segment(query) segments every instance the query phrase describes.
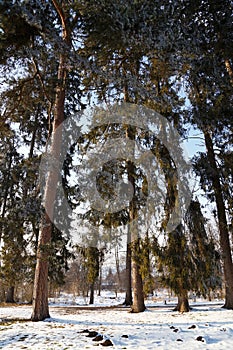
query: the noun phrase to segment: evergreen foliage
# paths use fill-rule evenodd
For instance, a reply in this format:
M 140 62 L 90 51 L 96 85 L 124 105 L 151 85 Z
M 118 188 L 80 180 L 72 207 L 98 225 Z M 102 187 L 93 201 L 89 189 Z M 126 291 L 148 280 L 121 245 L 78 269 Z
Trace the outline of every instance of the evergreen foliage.
M 192 200 L 189 209 L 185 218 L 185 224 L 180 224 L 174 231 L 170 232 L 165 245 L 161 246 L 156 238 L 152 248 L 158 260 L 158 268 L 163 284 L 173 290 L 177 296 L 184 296 L 187 298 L 189 290 L 206 297 L 212 291 L 221 288 L 222 280 L 222 276 L 220 254 L 217 249 L 213 237 L 208 237 L 206 230 L 206 223 L 201 211 L 199 202 Z
M 0 279 L 6 295 L 9 289 L 14 300 L 13 290 L 22 281 L 31 285 L 37 256 L 37 268 L 34 295 L 38 302 L 37 309 L 32 318 L 38 320 L 48 316 L 47 276 L 52 285 L 61 286 L 71 257 L 69 236 L 63 234 L 53 225 L 42 208 L 39 187 L 39 168 L 41 156 L 46 150 L 48 139 L 56 129 L 65 119 L 92 104 L 106 105 L 123 101 L 148 107 L 164 115 L 183 136 L 187 135 L 190 125 L 202 133 L 207 152 L 199 153 L 193 160 L 194 167 L 208 201 L 217 205 L 214 214 L 218 219 L 221 253 L 217 251 L 215 241 L 211 234 L 206 232 L 206 223 L 197 200 L 192 201 L 183 223 L 165 237 L 165 246 L 155 239 L 152 246 L 148 236 L 143 240 L 136 240 L 131 247 L 130 258 L 133 262 L 137 277 L 142 277 L 145 295 L 149 292 L 152 281 L 150 267 L 151 249 L 155 253 L 164 283 L 172 288 L 176 294 L 186 298 L 188 290 L 193 290 L 205 296 L 212 290 L 221 287 L 221 258 L 226 284 L 226 307 L 233 309 L 233 270 L 230 234 L 233 226 L 232 181 L 232 132 L 233 128 L 232 109 L 233 66 L 232 57 L 232 1 L 199 0 L 195 1 L 131 1 L 115 0 L 65 1 L 61 0 L 43 1 L 0 1 L 0 106 L 1 110 L 0 133 L 0 236 L 1 250 Z M 163 173 L 164 187 L 158 191 L 158 201 L 163 205 L 153 210 L 155 221 L 149 231 L 165 232 L 171 214 L 176 207 L 178 191 L 176 165 L 165 146 L 153 135 L 131 125 L 105 124 L 84 134 L 68 152 L 62 171 L 62 185 L 69 204 L 74 209 L 83 204 L 78 183 L 74 186 L 69 184 L 69 178 L 73 173 L 73 158 L 78 147 L 80 160 L 88 149 L 95 150 L 98 143 L 103 145 L 109 139 L 126 136 L 141 147 L 152 152 Z M 86 221 L 88 230 L 94 224 L 104 240 L 112 239 L 118 243 L 117 229 L 137 216 L 148 200 L 150 194 L 144 169 L 133 164 L 127 157 L 106 162 L 99 171 L 97 178 L 97 189 L 104 200 L 114 200 L 116 186 L 122 178 L 132 183 L 134 198 L 118 213 L 102 213 L 92 208 L 78 218 Z M 97 278 L 102 256 L 98 248 L 90 247 L 83 251 L 87 280 L 92 289 Z M 55 185 L 51 198 L 58 198 L 56 209 L 64 226 L 70 229 L 71 218 L 59 208 L 60 193 L 56 193 L 56 183 L 50 174 L 49 180 Z M 150 179 L 154 187 L 158 187 L 157 172 Z M 44 279 L 39 281 L 40 271 L 43 267 Z M 112 237 L 106 237 L 106 230 L 111 231 Z M 101 112 L 96 116 L 101 122 Z M 39 290 L 45 294 L 38 295 Z

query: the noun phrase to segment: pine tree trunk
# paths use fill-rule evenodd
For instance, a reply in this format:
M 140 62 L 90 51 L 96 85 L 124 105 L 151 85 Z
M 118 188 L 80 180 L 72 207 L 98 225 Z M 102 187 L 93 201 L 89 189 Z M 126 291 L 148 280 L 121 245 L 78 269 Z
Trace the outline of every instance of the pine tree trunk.
M 132 277 L 133 297 L 132 312 L 136 313 L 145 311 L 146 308 L 144 302 L 144 293 L 143 288 L 142 277 L 140 271 L 140 263 L 139 258 L 137 253 L 138 249 L 139 240 L 137 230 L 137 225 L 136 221 L 132 220 L 133 217 L 135 219 L 136 210 L 134 207 L 135 204 L 133 199 L 132 201 L 132 208 L 130 205 L 130 213 L 131 221 L 130 225 L 132 241 L 131 245 L 132 263 Z
M 41 231 L 40 232 L 40 236 L 38 244 L 37 261 L 35 273 L 34 285 L 33 294 L 33 311 L 31 317 L 32 321 L 40 321 L 50 317 L 49 313 L 48 300 L 48 258 L 46 250 L 46 244 L 50 242 L 51 234 L 51 223 L 49 218 L 47 214 L 45 214 L 45 222 Z
M 58 179 L 59 175 L 58 172 L 59 170 L 54 167 L 48 172 L 45 189 L 44 200 L 44 204 L 46 212 L 42 221 L 38 244 L 37 261 L 35 273 L 33 296 L 33 309 L 31 317 L 32 321 L 39 321 L 49 317 L 48 296 L 48 260 L 49 256 L 48 249 L 51 241 L 52 225 L 51 220 L 53 219 L 54 209 L 54 204 L 56 197 Z M 53 4 L 60 18 L 62 25 L 62 34 L 64 42 L 67 46 L 66 53 L 65 51 L 60 54 L 57 81 L 54 110 L 53 130 L 50 151 L 54 160 L 59 160 L 61 152 L 62 132 L 62 128 L 58 128 L 64 120 L 64 109 L 66 89 L 67 63 L 67 55 L 70 45 L 70 34 L 68 30 L 67 19 L 62 7 L 57 1 L 53 0 Z
M 142 278 L 140 272 L 140 266 L 137 260 L 133 258 L 132 263 L 132 274 L 133 294 L 133 299 L 132 312 L 137 313 L 145 311 L 146 308 L 144 302 L 144 296 Z
M 5 292 L 2 285 L 0 285 L 0 302 L 6 301 L 5 300 Z
M 52 225 L 51 219 L 53 218 L 54 210 L 54 205 L 56 197 L 58 179 L 59 175 L 57 170 L 54 166 L 49 172 L 47 177 L 44 198 L 44 204 L 46 212 L 42 221 L 39 237 L 38 246 L 34 285 L 33 296 L 33 310 L 31 318 L 34 321 L 42 320 L 49 317 L 48 298 L 48 260 L 49 256 L 48 249 L 51 241 Z M 61 150 L 62 131 L 60 127 L 58 130 L 59 125 L 64 121 L 64 108 L 65 90 L 62 88 L 58 88 L 57 91 L 55 106 L 54 125 L 51 146 L 51 154 L 53 155 L 53 159 L 59 159 Z M 60 63 L 61 67 L 64 65 L 62 56 Z M 60 68 L 58 77 L 59 76 L 64 73 L 60 72 L 63 68 Z
M 226 288 L 225 301 L 224 308 L 233 309 L 233 268 L 231 248 L 228 228 L 225 207 L 223 198 L 222 187 L 221 187 L 219 171 L 217 165 L 214 152 L 213 144 L 211 136 L 208 130 L 204 130 L 204 134 L 208 160 L 212 170 L 211 177 L 212 175 L 212 183 L 216 201 L 218 222 L 219 226 L 220 240 L 220 245 L 222 253 L 223 266 L 225 281 Z
M 125 275 L 126 281 L 126 293 L 125 300 L 123 304 L 124 305 L 128 306 L 132 305 L 133 300 L 132 295 L 132 260 L 131 241 L 131 236 L 130 227 L 128 226 L 127 236 L 126 265 L 126 277 Z M 124 102 L 128 103 L 130 102 L 127 83 L 126 82 L 123 88 L 124 98 Z M 127 74 L 123 64 L 123 70 L 125 78 Z M 129 136 L 127 128 L 126 130 L 126 138 L 130 137 Z M 130 180 L 129 177 L 129 168 L 128 171 L 128 180 Z
M 137 255 L 138 241 L 139 243 L 137 220 L 138 215 L 137 208 L 137 204 L 135 180 L 135 167 L 132 161 L 128 161 L 127 168 L 128 176 L 128 180 L 131 184 L 133 188 L 133 192 L 134 194 L 129 206 L 129 220 L 130 218 L 129 228 L 131 241 L 132 271 L 132 277 L 133 297 L 132 312 L 142 312 L 145 310 L 144 297 L 142 278 L 140 272 L 140 263 Z M 135 141 L 135 128 L 131 126 L 128 126 L 126 136 L 131 140 Z
M 128 306 L 132 305 L 132 287 L 131 264 L 131 244 L 129 243 L 128 242 L 130 242 L 129 237 L 127 238 L 127 243 L 126 262 L 126 269 L 125 278 L 126 294 L 125 298 L 124 305 Z M 127 236 L 129 236 L 130 232 L 129 231 Z
M 102 284 L 102 264 L 100 264 L 99 274 L 98 289 L 98 296 L 101 296 Z
M 187 291 L 183 291 L 179 296 L 178 294 L 178 303 L 174 310 L 175 311 L 181 312 L 181 313 L 185 312 L 189 312 L 190 310 L 190 308 L 188 298 Z
M 6 303 L 12 303 L 16 302 L 14 300 L 14 294 L 15 288 L 16 287 L 12 286 L 8 288 L 6 295 Z
M 89 303 L 90 305 L 94 304 L 94 283 L 90 285 L 90 298 Z

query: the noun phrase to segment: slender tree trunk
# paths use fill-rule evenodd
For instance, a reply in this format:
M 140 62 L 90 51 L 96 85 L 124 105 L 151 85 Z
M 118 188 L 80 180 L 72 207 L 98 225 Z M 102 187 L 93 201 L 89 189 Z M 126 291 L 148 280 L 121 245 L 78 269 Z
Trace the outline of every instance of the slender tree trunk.
M 33 293 L 33 311 L 31 317 L 32 321 L 38 321 L 43 320 L 50 317 L 49 313 L 48 300 L 48 253 L 45 251 L 51 238 L 51 222 L 46 212 L 44 223 L 42 228 L 40 232 L 40 237 L 38 242 L 37 261 L 35 272 L 34 286 Z
M 183 290 L 179 296 L 178 294 L 178 303 L 174 310 L 174 311 L 178 311 L 183 313 L 184 312 L 188 312 L 190 311 L 190 307 L 189 304 L 187 291 Z
M 34 153 L 35 144 L 36 140 L 36 135 L 38 130 L 38 126 L 37 124 L 40 111 L 40 105 L 38 105 L 37 110 L 37 112 L 35 118 L 35 124 L 34 129 L 32 133 L 32 138 L 31 138 L 29 154 L 29 159 L 33 157 Z
M 6 295 L 6 303 L 12 303 L 16 302 L 14 300 L 14 294 L 15 288 L 16 287 L 12 286 L 8 288 Z
M 152 281 L 153 280 L 151 272 L 151 268 L 150 249 L 150 242 L 148 230 L 147 229 L 145 239 L 146 245 L 144 255 L 145 253 L 145 265 L 147 272 L 147 273 L 145 277 L 143 276 L 144 279 L 146 278 L 146 284 L 144 280 L 144 284 L 144 288 L 145 289 L 146 286 L 146 291 L 144 289 L 144 296 L 146 298 L 148 295 L 149 294 L 153 295 L 154 289 L 154 287 Z
M 126 299 L 124 304 L 128 305 L 127 304 L 132 301 L 131 280 L 131 273 L 132 275 L 133 299 L 132 308 L 132 312 L 143 312 L 145 309 L 143 287 L 142 278 L 140 272 L 140 263 L 136 254 L 138 238 L 138 232 L 136 223 L 138 214 L 137 211 L 136 201 L 135 170 L 134 165 L 130 160 L 127 163 L 128 181 L 132 184 L 134 194 L 129 206 L 129 230 L 127 240 L 127 255 L 126 262 L 128 262 L 127 281 Z M 126 128 L 126 138 L 127 138 L 135 142 L 135 127 L 129 125 Z M 130 99 L 128 86 L 126 82 L 123 89 L 124 96 L 124 100 L 126 103 L 131 102 Z M 133 67 L 133 74 L 137 75 L 139 71 L 139 63 L 137 60 L 135 63 L 135 67 Z M 125 79 L 127 76 L 127 69 L 124 68 L 124 73 Z M 134 103 L 137 104 L 137 94 L 134 97 Z M 133 149 L 131 155 L 133 160 L 134 155 L 134 151 Z
M 102 286 L 102 262 L 100 265 L 99 274 L 98 289 L 98 296 L 102 295 L 101 294 Z
M 224 308 L 233 309 L 233 268 L 231 248 L 228 228 L 225 208 L 219 172 L 217 165 L 215 156 L 214 151 L 212 138 L 210 133 L 208 130 L 204 130 L 205 143 L 207 150 L 207 155 L 209 163 L 211 167 L 212 173 L 211 173 L 213 189 L 214 191 L 217 209 L 217 214 L 219 227 L 220 239 L 220 248 L 221 246 L 223 265 L 224 273 L 226 289 L 225 300 Z
M 33 312 L 31 318 L 34 321 L 42 320 L 49 317 L 48 298 L 48 260 L 49 256 L 48 251 L 51 240 L 52 224 L 51 220 L 52 220 L 54 212 L 54 204 L 56 197 L 58 178 L 58 171 L 55 167 L 49 171 L 46 183 L 44 199 L 46 212 L 44 216 L 39 235 L 36 270 L 35 271 L 35 275 L 33 297 Z M 61 128 L 58 129 L 59 125 L 64 121 L 64 107 L 65 91 L 62 87 L 58 87 L 55 105 L 54 121 L 51 148 L 51 153 L 54 159 L 58 160 L 60 156 L 62 135 Z M 64 58 L 61 57 L 58 77 L 63 74 Z
M 132 242 L 132 275 L 133 293 L 133 297 L 132 312 L 136 313 L 145 311 L 146 308 L 144 302 L 144 297 L 143 286 L 142 277 L 140 273 L 140 263 L 138 260 L 137 254 L 136 253 L 138 245 L 138 240 L 136 240 Z
M 127 306 L 133 305 L 132 304 L 133 300 L 132 295 L 132 260 L 131 241 L 131 235 L 130 228 L 128 225 L 127 239 L 127 243 L 126 260 L 125 283 L 126 289 L 126 293 L 125 300 L 123 304 Z
M 4 289 L 2 285 L 0 285 L 0 302 L 4 302 L 5 300 L 5 293 Z
M 48 296 L 48 261 L 49 255 L 48 250 L 51 240 L 52 226 L 52 222 L 54 211 L 54 204 L 56 196 L 58 179 L 59 174 L 57 169 L 54 166 L 49 172 L 46 181 L 44 200 L 46 212 L 42 221 L 39 237 L 38 245 L 37 260 L 35 275 L 33 295 L 33 310 L 31 318 L 34 321 L 39 321 L 49 317 Z M 61 5 L 55 0 L 53 0 L 53 4 L 60 18 L 62 25 L 62 29 L 63 41 L 67 48 L 67 52 L 64 51 L 60 54 L 58 71 L 56 92 L 54 108 L 54 117 L 52 138 L 50 151 L 54 160 L 59 160 L 61 152 L 62 128 L 58 128 L 64 120 L 64 107 L 66 90 L 67 60 L 67 56 L 70 45 L 70 34 L 68 30 L 68 24 L 66 16 Z
M 134 164 L 130 161 L 128 161 L 128 181 L 132 184 L 134 191 L 133 190 L 134 195 L 130 203 L 129 208 L 129 217 L 130 221 L 129 226 L 131 240 L 132 240 L 131 244 L 132 252 L 131 250 L 132 258 L 132 277 L 133 297 L 132 312 L 142 312 L 145 310 L 144 297 L 142 278 L 140 271 L 140 262 L 137 253 L 139 239 L 138 235 L 137 218 L 138 212 L 137 214 L 136 201 L 137 202 L 135 188 L 136 190 L 135 181 L 135 173 Z M 133 127 L 128 127 L 128 133 L 129 139 L 134 140 L 135 138 L 135 131 Z
M 131 244 L 129 243 L 127 238 L 127 243 L 126 262 L 126 271 L 125 278 L 126 294 L 125 298 L 124 305 L 128 306 L 132 305 L 132 300 L 133 302 L 132 295 L 132 286 L 131 265 Z M 128 234 L 127 237 L 129 234 L 128 232 Z
M 90 298 L 89 303 L 90 305 L 94 304 L 94 284 L 93 282 L 90 286 Z
M 124 305 L 128 306 L 132 305 L 133 301 L 132 294 L 132 260 L 131 241 L 131 235 L 130 226 L 128 226 L 127 237 L 126 257 L 126 276 L 125 274 L 126 282 L 125 284 L 126 288 L 126 293 L 125 300 L 123 304 Z M 128 84 L 125 82 L 123 89 L 124 98 L 124 102 L 128 103 L 130 102 L 128 90 Z M 124 70 L 124 76 L 126 80 L 127 73 L 125 69 Z M 128 138 L 129 137 L 127 128 L 126 130 L 126 138 Z M 128 175 L 128 179 L 129 181 L 129 177 Z

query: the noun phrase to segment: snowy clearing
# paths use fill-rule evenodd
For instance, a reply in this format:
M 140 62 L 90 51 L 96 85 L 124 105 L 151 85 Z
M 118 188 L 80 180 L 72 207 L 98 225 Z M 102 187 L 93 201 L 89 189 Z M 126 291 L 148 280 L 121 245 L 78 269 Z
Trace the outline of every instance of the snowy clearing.
M 147 302 L 148 308 L 144 313 L 136 314 L 129 313 L 129 308 L 119 307 L 110 308 L 109 306 L 119 300 L 99 298 L 94 307 L 79 305 L 66 305 L 62 303 L 50 306 L 50 318 L 42 322 L 30 322 L 31 306 L 6 306 L 0 308 L 0 349 L 44 349 L 48 350 L 57 349 L 96 349 L 96 345 L 103 349 L 106 340 L 110 339 L 114 349 L 186 349 L 217 349 L 221 350 L 233 348 L 233 310 L 226 310 L 221 308 L 221 303 L 217 302 L 207 303 L 190 303 L 193 308 L 190 313 L 181 314 L 172 311 L 173 301 L 164 306 L 162 302 Z M 102 335 L 95 342 L 94 335 Z M 97 333 L 90 334 L 91 330 Z

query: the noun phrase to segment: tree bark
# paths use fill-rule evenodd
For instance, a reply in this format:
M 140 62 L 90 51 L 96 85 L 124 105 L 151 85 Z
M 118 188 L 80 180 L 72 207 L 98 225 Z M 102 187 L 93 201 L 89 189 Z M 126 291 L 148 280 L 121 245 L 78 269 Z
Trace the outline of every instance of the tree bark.
M 133 297 L 132 312 L 137 313 L 145 311 L 146 308 L 144 302 L 144 298 L 143 285 L 142 278 L 140 272 L 140 264 L 137 256 L 135 256 L 134 252 L 136 251 L 137 247 L 138 241 L 134 241 L 133 244 L 132 265 L 132 275 L 133 293 Z
M 59 170 L 54 167 L 49 171 L 45 187 L 44 204 L 46 212 L 42 223 L 39 236 L 36 268 L 35 275 L 33 297 L 33 312 L 31 318 L 34 321 L 42 320 L 49 317 L 48 300 L 48 260 L 49 256 L 48 251 L 49 245 L 51 241 L 52 222 L 54 211 L 54 205 L 56 197 L 58 179 L 59 175 L 58 172 Z M 51 146 L 51 154 L 54 160 L 59 160 L 61 151 L 62 129 L 58 128 L 64 120 L 64 112 L 65 90 L 63 86 L 58 86 L 56 95 L 54 117 L 53 130 Z M 64 57 L 61 55 L 58 76 L 58 81 L 64 78 Z
M 32 321 L 40 321 L 50 317 L 49 313 L 48 300 L 48 252 L 46 252 L 46 244 L 50 243 L 51 235 L 51 222 L 46 212 L 45 217 L 44 224 L 41 231 L 40 230 L 40 235 L 38 244 L 37 257 L 37 262 L 35 272 L 34 286 L 33 293 L 33 311 L 31 317 Z
M 130 231 L 128 228 L 127 238 L 127 242 L 126 261 L 126 266 L 125 277 L 125 281 L 126 291 L 125 300 L 123 304 L 124 305 L 128 306 L 132 305 L 133 298 L 132 297 L 132 278 L 131 274 L 132 270 L 131 265 L 131 252 L 130 235 Z
M 126 291 L 125 300 L 123 304 L 124 305 L 128 306 L 132 305 L 133 301 L 132 294 L 132 261 L 131 240 L 131 235 L 130 226 L 128 225 L 127 237 L 126 256 L 126 275 L 125 273 L 126 282 L 125 287 L 126 285 Z M 125 81 L 125 84 L 123 88 L 124 98 L 124 102 L 128 103 L 130 102 L 127 83 Z M 129 137 L 128 130 L 126 127 L 126 138 L 128 138 Z M 124 75 L 126 79 L 126 72 L 124 68 Z M 128 173 L 128 180 L 130 180 L 129 177 L 129 170 Z
M 145 310 L 144 297 L 142 278 L 140 271 L 140 263 L 139 258 L 137 253 L 138 249 L 139 238 L 138 235 L 137 218 L 136 197 L 135 188 L 134 165 L 129 161 L 128 168 L 128 176 L 129 180 L 133 186 L 134 190 L 134 196 L 131 201 L 129 211 L 130 222 L 129 227 L 131 237 L 132 241 L 131 243 L 132 267 L 132 277 L 133 297 L 132 312 L 139 313 L 137 312 L 142 312 Z
M 219 229 L 220 237 L 220 245 L 222 253 L 223 266 L 225 281 L 225 288 L 226 292 L 225 297 L 225 303 L 223 307 L 229 309 L 233 309 L 233 268 L 231 248 L 228 228 L 225 207 L 220 179 L 220 176 L 215 156 L 212 138 L 210 132 L 205 129 L 204 131 L 205 143 L 207 151 L 207 155 L 210 166 L 212 171 L 211 175 L 213 188 L 215 196 Z
M 90 298 L 89 303 L 90 305 L 94 304 L 94 284 L 93 282 L 90 286 Z
M 133 197 L 129 205 L 129 227 L 131 243 L 132 268 L 132 277 L 133 297 L 132 312 L 142 312 L 145 310 L 144 297 L 142 278 L 140 271 L 140 264 L 139 259 L 137 255 L 137 251 L 139 239 L 138 234 L 137 219 L 138 213 L 137 208 L 137 204 L 135 180 L 135 167 L 132 161 L 128 161 L 127 164 L 128 180 L 131 184 L 133 188 Z M 127 128 L 126 136 L 131 140 L 135 141 L 135 128 L 129 125 Z
M 129 220 L 127 238 L 127 242 L 126 273 L 127 283 L 126 296 L 124 304 L 126 305 L 131 304 L 132 312 L 143 312 L 145 309 L 143 287 L 142 278 L 140 272 L 140 264 L 136 252 L 138 239 L 138 234 L 136 222 L 138 213 L 137 213 L 135 185 L 135 172 L 134 165 L 131 161 L 127 161 L 127 165 L 128 181 L 130 182 L 133 188 L 133 197 L 129 205 Z M 128 125 L 126 128 L 126 138 L 127 138 L 135 142 L 135 127 Z M 132 102 L 129 95 L 129 89 L 126 80 L 123 88 L 124 100 L 127 103 Z M 135 66 L 132 73 L 136 76 L 139 71 L 139 62 L 135 61 Z M 123 70 L 125 78 L 127 77 L 127 69 L 126 70 L 123 64 Z M 137 104 L 137 94 L 134 98 L 134 103 Z M 134 155 L 134 151 L 133 149 L 131 155 L 133 160 Z M 131 283 L 133 288 L 133 303 L 132 300 L 132 292 Z
M 98 296 L 101 296 L 102 284 L 102 263 L 100 264 L 99 273 L 98 288 Z
M 37 260 L 35 275 L 33 295 L 33 309 L 31 317 L 32 321 L 39 321 L 49 317 L 48 296 L 48 262 L 49 254 L 48 250 L 51 240 L 52 222 L 54 211 L 54 204 L 56 196 L 58 179 L 59 176 L 57 167 L 52 167 L 49 172 L 46 181 L 44 200 L 46 212 L 42 221 L 39 237 L 38 245 Z M 62 135 L 62 129 L 58 128 L 64 120 L 64 107 L 66 90 L 67 62 L 67 57 L 70 46 L 70 34 L 68 30 L 68 24 L 66 16 L 61 5 L 60 6 L 56 0 L 53 0 L 53 4 L 60 18 L 62 25 L 62 34 L 64 43 L 66 47 L 60 55 L 59 62 L 54 110 L 54 115 L 53 130 L 51 144 L 51 155 L 55 161 L 60 160 Z
M 190 308 L 188 298 L 187 291 L 183 290 L 185 291 L 182 291 L 180 295 L 178 295 L 178 303 L 174 310 L 175 311 L 181 312 L 181 313 L 185 312 L 189 312 L 190 310 Z
M 15 303 L 14 296 L 15 287 L 13 286 L 12 286 L 8 288 L 6 295 L 6 303 Z

